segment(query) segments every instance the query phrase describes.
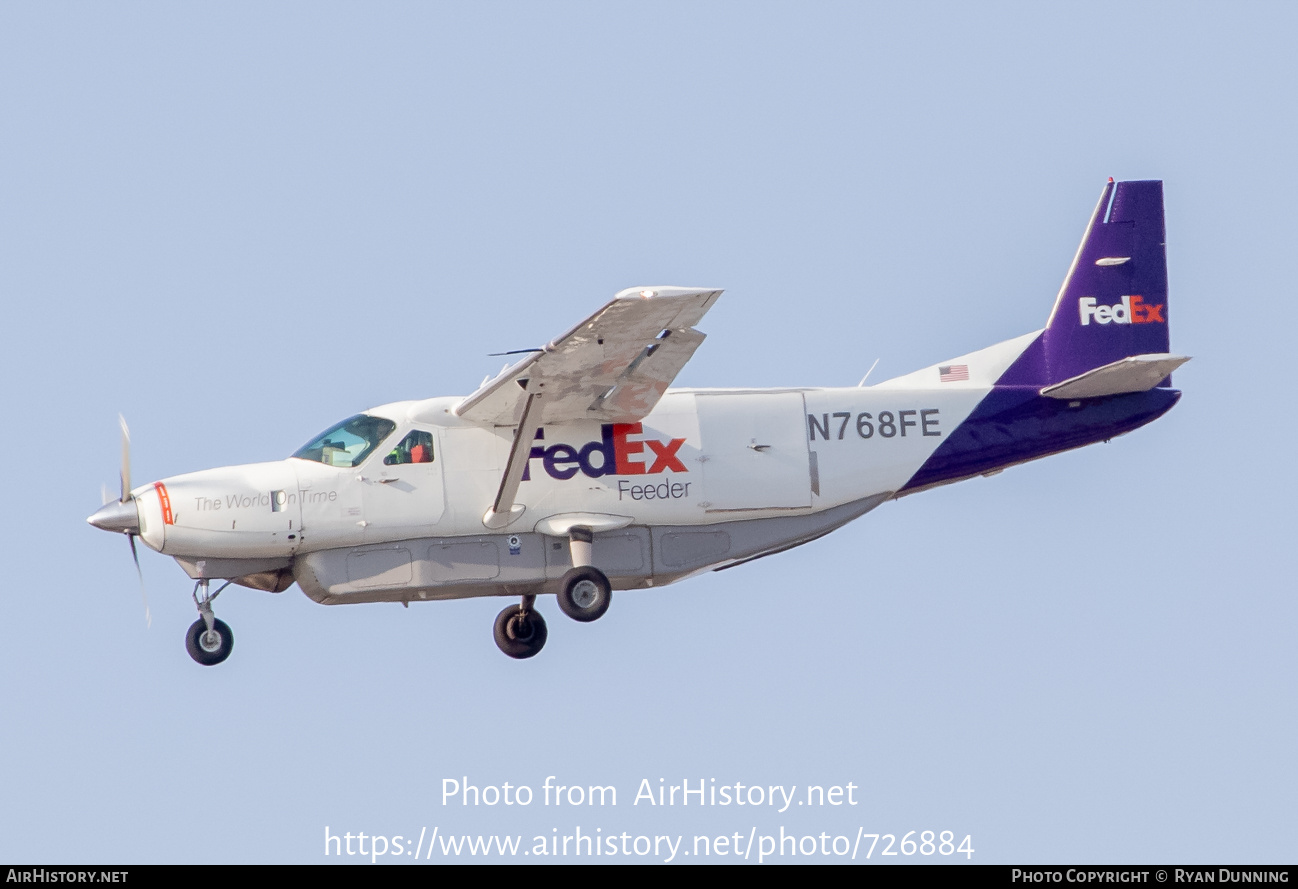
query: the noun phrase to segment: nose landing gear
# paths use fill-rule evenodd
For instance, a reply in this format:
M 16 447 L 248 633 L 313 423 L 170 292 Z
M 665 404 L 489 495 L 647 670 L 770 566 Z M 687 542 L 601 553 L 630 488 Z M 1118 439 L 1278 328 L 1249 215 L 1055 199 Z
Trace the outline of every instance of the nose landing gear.
M 186 636 L 186 648 L 191 657 L 200 665 L 211 666 L 221 663 L 229 657 L 233 646 L 233 636 L 230 627 L 224 622 L 214 617 L 210 603 L 232 582 L 228 581 L 214 593 L 208 594 L 209 580 L 204 578 L 197 581 L 192 595 L 201 617 L 188 630 Z

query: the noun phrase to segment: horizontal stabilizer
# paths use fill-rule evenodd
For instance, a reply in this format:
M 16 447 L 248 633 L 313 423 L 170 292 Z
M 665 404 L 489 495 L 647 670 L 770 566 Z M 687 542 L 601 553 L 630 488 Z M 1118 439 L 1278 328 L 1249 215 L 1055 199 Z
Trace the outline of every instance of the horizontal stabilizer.
M 1078 399 L 1147 391 L 1155 387 L 1178 367 L 1188 361 L 1189 357 L 1162 353 L 1138 355 L 1124 358 L 1042 389 L 1041 395 L 1058 399 Z

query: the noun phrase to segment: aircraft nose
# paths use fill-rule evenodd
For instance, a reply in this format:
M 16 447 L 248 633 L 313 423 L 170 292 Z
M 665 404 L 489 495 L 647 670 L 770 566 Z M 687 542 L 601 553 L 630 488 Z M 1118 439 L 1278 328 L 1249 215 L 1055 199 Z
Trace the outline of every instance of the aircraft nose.
M 131 534 L 139 534 L 139 518 L 136 503 L 133 499 L 125 502 L 117 501 L 112 501 L 106 504 L 87 519 L 88 523 L 102 530 Z

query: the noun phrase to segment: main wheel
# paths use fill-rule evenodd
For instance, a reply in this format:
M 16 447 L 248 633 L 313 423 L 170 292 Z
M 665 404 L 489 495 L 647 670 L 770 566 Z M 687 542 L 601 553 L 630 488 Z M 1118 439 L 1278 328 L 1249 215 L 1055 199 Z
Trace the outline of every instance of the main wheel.
M 547 626 L 541 614 L 534 609 L 524 610 L 521 605 L 514 604 L 502 610 L 496 619 L 494 627 L 494 638 L 501 651 L 512 658 L 523 659 L 536 655 L 543 647 L 547 638 Z
M 573 619 L 582 622 L 594 621 L 604 615 L 611 603 L 611 584 L 602 571 L 592 566 L 584 566 L 571 569 L 565 574 L 557 597 L 559 606 L 564 613 Z
M 198 663 L 205 666 L 217 665 L 227 659 L 232 651 L 233 637 L 230 627 L 220 619 L 215 619 L 212 632 L 208 631 L 204 620 L 200 618 L 189 628 L 186 638 L 186 648 L 191 657 Z

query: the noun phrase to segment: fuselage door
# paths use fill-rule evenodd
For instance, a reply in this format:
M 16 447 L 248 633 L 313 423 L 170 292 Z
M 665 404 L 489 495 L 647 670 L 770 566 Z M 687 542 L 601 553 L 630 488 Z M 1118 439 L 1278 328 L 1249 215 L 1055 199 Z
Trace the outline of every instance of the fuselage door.
M 445 511 L 442 446 L 434 431 L 414 429 L 380 457 L 376 455 L 363 469 L 360 479 L 363 498 L 366 542 L 430 536 Z
M 809 456 L 803 395 L 799 392 L 778 393 L 696 393 L 708 511 L 743 510 L 810 507 L 811 503 Z

